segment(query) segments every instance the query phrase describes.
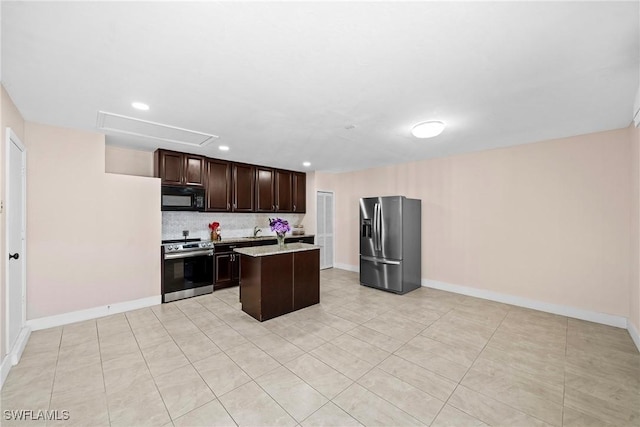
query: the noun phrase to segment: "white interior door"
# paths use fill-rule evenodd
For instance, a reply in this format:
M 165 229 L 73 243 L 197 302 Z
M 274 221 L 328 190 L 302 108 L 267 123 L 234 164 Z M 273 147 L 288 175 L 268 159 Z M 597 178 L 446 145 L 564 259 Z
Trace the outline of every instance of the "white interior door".
M 334 194 L 330 192 L 317 191 L 317 245 L 321 246 L 320 253 L 320 269 L 332 268 L 334 261 Z
M 25 297 L 26 279 L 25 257 L 26 217 L 26 150 L 24 146 L 14 133 L 8 128 L 6 137 L 7 144 L 6 201 L 6 213 L 7 227 L 6 234 L 8 254 L 6 280 L 6 350 L 13 355 L 12 364 L 17 363 L 21 350 L 16 351 L 15 347 L 19 335 L 26 323 L 26 301 Z

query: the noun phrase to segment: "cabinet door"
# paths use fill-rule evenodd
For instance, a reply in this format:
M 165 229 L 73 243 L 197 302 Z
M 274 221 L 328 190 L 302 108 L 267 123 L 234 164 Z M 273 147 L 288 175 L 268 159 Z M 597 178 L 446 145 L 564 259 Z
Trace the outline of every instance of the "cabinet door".
M 320 270 L 319 265 L 319 250 L 311 250 L 307 251 L 294 252 L 294 277 L 293 300 L 293 311 L 316 304 L 320 303 L 319 282 L 319 274 Z
M 277 170 L 275 173 L 275 209 L 279 212 L 293 212 L 293 202 L 292 198 L 293 194 L 293 173 L 289 171 Z
M 295 172 L 293 175 L 293 202 L 292 211 L 298 213 L 306 213 L 306 173 Z
M 227 287 L 232 286 L 232 252 L 227 252 L 225 253 L 217 253 L 214 255 L 215 259 L 214 289 L 218 289 Z
M 238 164 L 233 164 L 233 202 L 232 211 L 237 212 L 253 212 L 255 207 L 254 203 L 255 187 L 255 167 L 250 165 Z
M 195 155 L 188 154 L 184 154 L 184 177 L 183 184 L 193 186 L 204 186 L 205 177 L 204 168 L 204 157 Z
M 240 280 L 241 255 L 237 253 L 233 253 L 232 255 L 231 276 L 231 280 L 233 285 L 238 285 Z
M 159 170 L 156 171 L 156 176 L 162 179 L 161 180 L 162 184 L 171 185 L 183 185 L 184 159 L 184 155 L 181 153 L 160 150 L 158 153 L 159 159 Z
M 206 211 L 231 211 L 231 164 L 227 162 L 219 160 L 206 160 Z
M 269 168 L 257 167 L 256 170 L 256 212 L 271 212 L 275 211 L 274 188 L 274 170 Z

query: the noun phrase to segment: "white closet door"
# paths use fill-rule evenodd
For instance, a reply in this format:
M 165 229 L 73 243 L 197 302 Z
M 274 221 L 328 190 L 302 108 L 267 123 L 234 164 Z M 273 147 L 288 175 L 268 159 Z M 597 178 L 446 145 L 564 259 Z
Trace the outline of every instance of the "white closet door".
M 317 194 L 317 244 L 321 247 L 320 252 L 320 269 L 333 268 L 334 250 L 334 200 L 334 195 L 330 192 L 319 192 Z

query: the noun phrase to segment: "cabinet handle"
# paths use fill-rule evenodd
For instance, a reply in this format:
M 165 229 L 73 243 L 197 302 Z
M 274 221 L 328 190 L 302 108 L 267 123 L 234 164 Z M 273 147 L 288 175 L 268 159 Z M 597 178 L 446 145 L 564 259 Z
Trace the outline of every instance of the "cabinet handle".
M 275 211 L 275 205 L 272 205 L 272 211 Z
M 296 211 L 296 206 L 294 203 L 293 207 L 293 211 Z
M 238 208 L 237 207 L 237 203 L 234 203 L 233 206 L 234 209 Z
M 277 205 L 275 207 L 277 211 L 279 209 L 279 205 Z
M 227 210 L 230 210 L 230 203 L 227 203 Z

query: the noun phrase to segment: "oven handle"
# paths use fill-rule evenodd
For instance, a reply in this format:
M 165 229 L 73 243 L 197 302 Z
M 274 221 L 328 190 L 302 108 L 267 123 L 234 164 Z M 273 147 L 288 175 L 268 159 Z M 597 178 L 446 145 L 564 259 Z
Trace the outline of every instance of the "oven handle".
M 189 252 L 175 253 L 168 253 L 164 255 L 164 259 L 167 260 L 185 258 L 201 256 L 213 256 L 214 251 L 210 249 L 209 250 L 193 251 Z

